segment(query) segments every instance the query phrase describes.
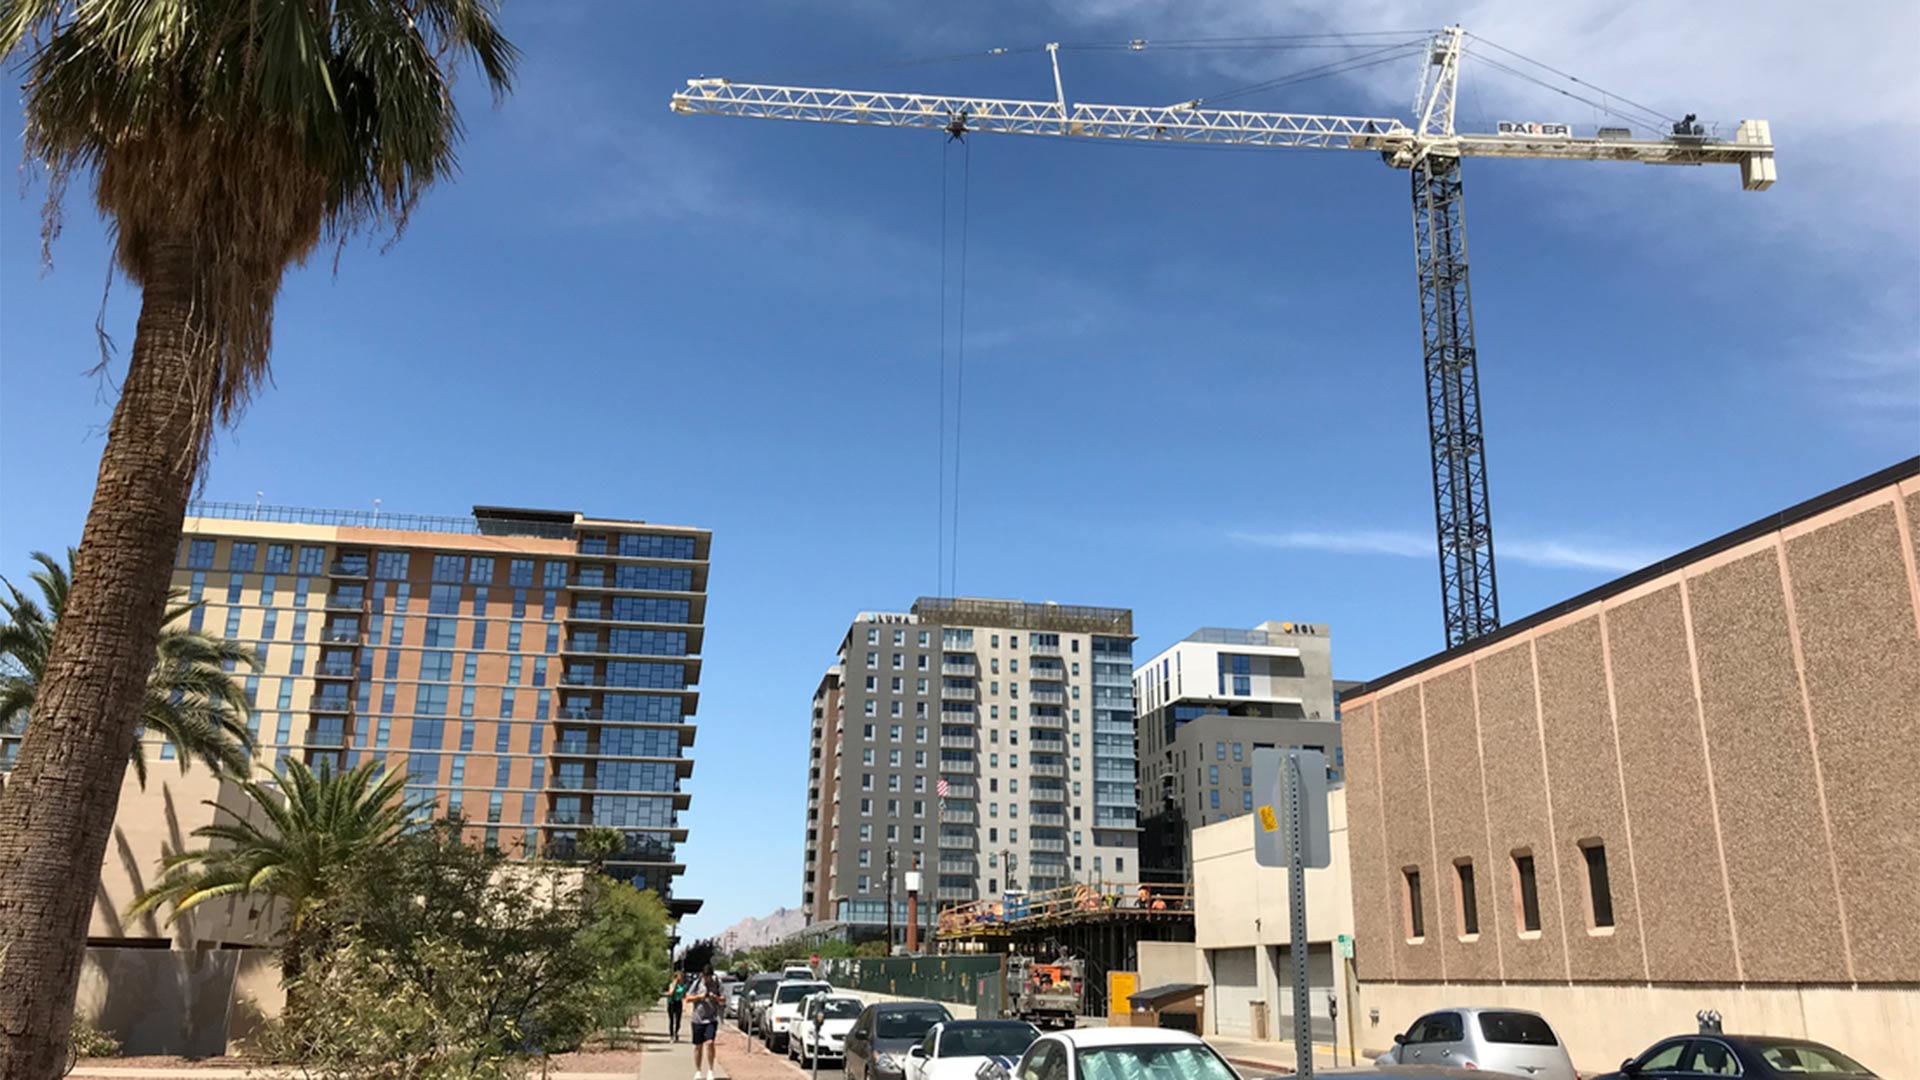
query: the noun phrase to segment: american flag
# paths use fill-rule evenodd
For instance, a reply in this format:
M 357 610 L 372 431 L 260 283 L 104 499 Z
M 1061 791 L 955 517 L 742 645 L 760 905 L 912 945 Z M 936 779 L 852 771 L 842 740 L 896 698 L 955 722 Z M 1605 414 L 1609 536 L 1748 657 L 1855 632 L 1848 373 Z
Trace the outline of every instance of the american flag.
M 936 790 L 938 797 L 943 798 L 948 797 L 949 791 L 949 782 L 943 777 L 937 780 Z

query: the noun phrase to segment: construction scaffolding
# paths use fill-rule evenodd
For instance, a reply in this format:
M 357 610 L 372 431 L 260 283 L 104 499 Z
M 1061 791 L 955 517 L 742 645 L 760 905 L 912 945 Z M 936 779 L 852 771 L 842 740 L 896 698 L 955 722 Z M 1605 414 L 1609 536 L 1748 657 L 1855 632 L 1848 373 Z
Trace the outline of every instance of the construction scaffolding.
M 942 911 L 936 940 L 942 953 L 984 955 L 1013 953 L 1049 961 L 1064 952 L 1086 963 L 1082 1011 L 1086 1015 L 1106 1015 L 1106 975 L 1112 971 L 1138 971 L 1138 943 L 1145 941 L 1190 942 L 1194 940 L 1193 897 L 1190 884 L 1138 883 L 1082 883 L 1031 894 L 1011 894 L 999 900 L 979 900 Z

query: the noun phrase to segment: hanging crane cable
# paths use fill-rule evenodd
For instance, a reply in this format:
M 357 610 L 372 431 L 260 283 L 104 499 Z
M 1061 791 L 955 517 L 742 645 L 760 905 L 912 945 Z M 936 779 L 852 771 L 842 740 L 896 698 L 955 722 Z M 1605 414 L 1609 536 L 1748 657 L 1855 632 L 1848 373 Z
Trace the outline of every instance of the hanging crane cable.
M 965 375 L 965 346 L 971 162 L 971 143 L 956 131 L 943 144 L 941 162 L 939 349 L 937 492 L 936 595 L 947 596 L 956 588 L 959 538 Z M 957 267 L 949 243 L 955 231 L 950 176 L 953 171 L 952 147 L 960 143 L 962 160 L 959 190 Z M 951 483 L 948 468 L 948 416 L 949 355 L 953 355 L 953 385 Z M 949 303 L 954 307 L 954 318 L 949 319 Z
M 949 590 L 957 596 L 957 570 L 961 514 L 961 474 L 966 360 L 965 355 L 971 159 L 971 142 L 962 136 L 954 140 L 961 143 L 963 160 L 960 217 L 960 242 L 958 310 L 956 333 L 956 400 L 954 422 L 954 460 L 952 526 L 953 531 L 950 551 Z
M 945 543 L 947 534 L 945 481 L 946 475 L 946 362 L 948 343 L 947 325 L 948 265 L 947 247 L 949 202 L 947 177 L 950 170 L 946 147 L 952 143 L 949 139 L 943 146 L 941 158 L 940 225 L 939 347 L 938 418 L 938 447 L 936 461 L 937 493 L 937 539 L 935 596 L 945 596 L 943 580 L 946 567 Z

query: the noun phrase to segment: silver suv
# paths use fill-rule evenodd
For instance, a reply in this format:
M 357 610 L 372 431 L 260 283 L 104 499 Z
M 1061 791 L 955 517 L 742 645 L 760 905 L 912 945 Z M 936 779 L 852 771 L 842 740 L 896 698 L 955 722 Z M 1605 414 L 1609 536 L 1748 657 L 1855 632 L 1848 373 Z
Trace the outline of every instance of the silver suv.
M 1513 1009 L 1468 1007 L 1435 1011 L 1418 1018 L 1404 1034 L 1394 1036 L 1395 1047 L 1377 1059 L 1375 1064 L 1441 1066 L 1497 1072 L 1535 1080 L 1580 1080 L 1567 1051 L 1547 1021 L 1536 1013 Z

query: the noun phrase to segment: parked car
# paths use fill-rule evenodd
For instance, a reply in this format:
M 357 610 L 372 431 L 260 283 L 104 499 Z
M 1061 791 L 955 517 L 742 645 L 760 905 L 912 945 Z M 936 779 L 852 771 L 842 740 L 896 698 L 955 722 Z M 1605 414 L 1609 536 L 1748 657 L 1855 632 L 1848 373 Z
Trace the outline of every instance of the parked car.
M 1209 1044 L 1193 1034 L 1170 1028 L 1087 1028 L 1043 1034 L 1028 1047 L 1012 1071 L 1011 1080 L 1116 1080 L 1134 1077 L 1177 1077 L 1181 1080 L 1240 1080 L 1239 1074 Z
M 866 1006 L 860 998 L 850 995 L 827 992 L 810 995 L 803 1002 L 802 1009 L 789 1026 L 789 1052 L 804 1066 L 811 1066 L 817 1056 L 821 1061 L 841 1059 L 844 1055 L 844 1040 Z
M 1658 1080 L 1705 1075 L 1741 1076 L 1746 1080 L 1852 1080 L 1877 1077 L 1869 1069 L 1834 1048 L 1811 1040 L 1704 1032 L 1661 1040 L 1636 1058 L 1625 1060 L 1618 1071 L 1599 1080 Z
M 1520 1076 L 1538 1080 L 1580 1080 L 1565 1047 L 1548 1022 L 1537 1013 L 1514 1009 L 1466 1007 L 1435 1011 L 1418 1018 L 1404 1034 L 1394 1036 L 1395 1046 L 1376 1060 L 1376 1064 L 1434 1066 L 1473 1069 Z
M 733 982 L 726 985 L 724 1015 L 728 1018 L 734 1018 L 738 1016 L 738 1008 L 744 983 L 738 982 Z
M 799 1013 L 803 1000 L 810 995 L 831 991 L 832 987 L 825 982 L 809 979 L 804 981 L 784 980 L 776 984 L 757 1029 L 764 1043 L 770 1050 L 784 1051 L 788 1048 L 789 1025 Z
M 990 1063 L 1008 1071 L 1041 1033 L 1036 1026 L 1023 1020 L 956 1020 L 934 1024 L 921 1043 L 909 1048 L 905 1080 L 976 1080 L 976 1073 Z
M 945 1006 L 932 1001 L 897 1001 L 869 1005 L 864 1009 L 845 1039 L 843 1068 L 845 1080 L 905 1080 L 909 1049 L 922 1041 L 933 1025 L 954 1019 Z
M 770 972 L 751 975 L 744 985 L 738 1005 L 736 1023 L 739 1030 L 750 1033 L 758 1029 L 753 1026 L 757 1020 L 756 1008 L 782 979 L 779 975 Z

